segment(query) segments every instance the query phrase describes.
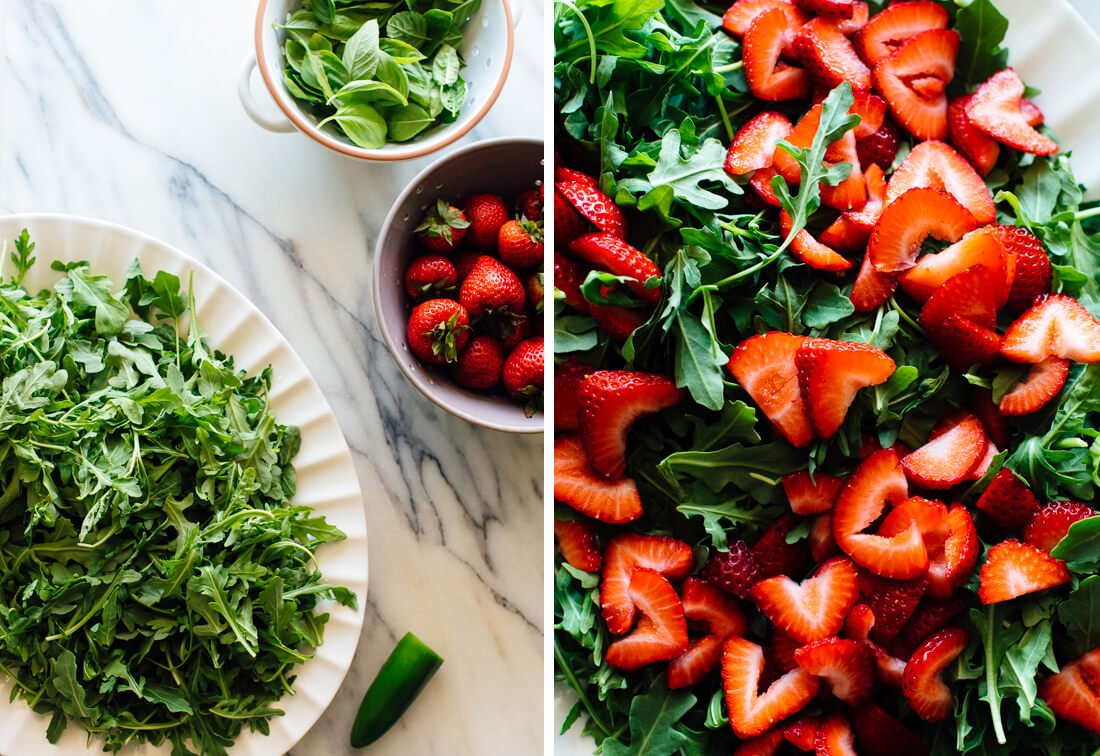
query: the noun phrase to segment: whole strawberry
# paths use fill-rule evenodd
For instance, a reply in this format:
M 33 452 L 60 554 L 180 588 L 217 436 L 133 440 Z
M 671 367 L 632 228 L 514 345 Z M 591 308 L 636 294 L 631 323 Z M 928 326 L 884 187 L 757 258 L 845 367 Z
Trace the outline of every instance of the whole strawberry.
M 437 365 L 456 361 L 459 352 L 466 344 L 469 338 L 469 315 L 465 307 L 453 300 L 440 298 L 426 301 L 416 306 L 411 313 L 407 326 L 407 338 L 410 349 L 419 359 L 427 363 Z
M 542 406 L 542 399 L 544 380 L 544 341 L 542 335 L 523 341 L 510 353 L 505 361 L 503 371 L 503 380 L 504 386 L 511 396 L 525 403 L 525 414 L 529 417 Z
M 537 188 L 526 191 L 517 196 L 516 201 L 516 209 L 519 217 L 534 221 L 542 221 L 544 201 L 543 196 L 543 188 L 541 185 Z
M 541 264 L 543 257 L 543 231 L 541 222 L 524 219 L 519 220 L 510 220 L 501 226 L 498 235 L 498 253 L 502 261 L 507 265 L 514 268 L 526 268 Z
M 522 316 L 526 298 L 524 287 L 516 274 L 497 259 L 483 254 L 477 260 L 469 273 L 462 282 L 459 293 L 459 300 L 473 318 L 501 316 L 506 319 Z
M 473 251 L 461 251 L 456 253 L 452 259 L 457 275 L 457 280 L 459 287 L 465 281 L 477 261 L 482 256 L 478 253 Z
M 541 314 L 543 311 L 544 289 L 544 274 L 541 270 L 528 275 L 525 282 L 526 292 L 528 304 L 533 308 L 536 314 Z
M 414 301 L 433 296 L 456 289 L 458 280 L 456 268 L 452 262 L 441 255 L 434 254 L 422 256 L 414 260 L 406 270 L 404 280 L 406 293 Z
M 424 247 L 429 251 L 443 254 L 451 252 L 461 244 L 470 226 L 463 211 L 451 205 L 444 200 L 438 199 L 435 205 L 429 209 L 422 221 L 414 230 Z
M 495 324 L 496 329 L 499 333 L 504 351 L 509 353 L 521 342 L 528 338 L 532 331 L 532 320 L 530 316 L 525 315 L 517 318 Z
M 459 352 L 457 361 L 450 367 L 450 373 L 455 382 L 467 388 L 482 390 L 494 387 L 501 380 L 504 358 L 504 352 L 499 340 L 490 335 L 477 335 L 469 340 L 465 347 Z
M 472 247 L 482 250 L 492 250 L 496 248 L 499 230 L 509 218 L 509 212 L 500 196 L 491 194 L 478 194 L 468 198 L 464 204 L 465 217 L 469 220 L 468 242 Z

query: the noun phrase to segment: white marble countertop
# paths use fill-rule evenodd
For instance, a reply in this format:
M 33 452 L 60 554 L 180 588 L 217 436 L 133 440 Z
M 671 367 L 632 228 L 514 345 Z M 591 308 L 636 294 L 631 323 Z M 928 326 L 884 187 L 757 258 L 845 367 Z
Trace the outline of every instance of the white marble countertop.
M 236 73 L 252 50 L 253 1 L 197 0 L 187 3 L 115 0 L 111 2 L 0 0 L 0 213 L 65 212 L 113 221 L 153 235 L 204 261 L 250 297 L 281 330 L 310 367 L 332 405 L 352 448 L 364 495 L 369 528 L 371 575 L 365 628 L 353 667 L 334 705 L 294 751 L 297 756 L 350 753 L 347 739 L 359 699 L 395 641 L 410 629 L 444 656 L 446 664 L 403 720 L 369 751 L 373 754 L 525 754 L 541 752 L 543 697 L 542 439 L 480 430 L 435 408 L 404 379 L 384 346 L 374 320 L 370 282 L 371 245 L 393 197 L 432 157 L 391 166 L 357 163 L 337 157 L 298 134 L 272 135 L 252 124 L 236 101 Z M 458 145 L 497 135 L 541 135 L 543 51 L 542 0 L 513 0 L 526 5 L 509 80 L 491 114 Z

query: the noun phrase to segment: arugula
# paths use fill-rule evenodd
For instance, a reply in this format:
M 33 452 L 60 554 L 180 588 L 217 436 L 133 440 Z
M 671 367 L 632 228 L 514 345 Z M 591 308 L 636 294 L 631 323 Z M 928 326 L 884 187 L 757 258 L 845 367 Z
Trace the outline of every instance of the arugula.
M 147 279 L 135 260 L 121 290 L 83 261 L 53 266 L 64 275 L 52 288 L 35 294 L 21 286 L 35 248 L 25 231 L 14 244 L 15 274 L 0 285 L 0 469 L 6 482 L 0 495 L 0 670 L 36 711 L 53 714 L 46 736 L 55 743 L 70 721 L 101 737 L 108 752 L 136 743 L 171 744 L 173 754 L 224 754 L 245 727 L 266 733 L 278 699 L 292 690 L 295 666 L 309 659 L 321 641 L 331 601 L 354 607 L 354 593 L 323 583 L 314 558 L 316 548 L 345 536 L 306 506 L 290 505 L 297 483 L 292 462 L 300 443 L 298 428 L 279 424 L 269 409 L 270 367 L 251 377 L 234 368 L 233 359 L 205 345 L 198 323 L 183 324 L 193 299 L 175 275 L 162 271 Z

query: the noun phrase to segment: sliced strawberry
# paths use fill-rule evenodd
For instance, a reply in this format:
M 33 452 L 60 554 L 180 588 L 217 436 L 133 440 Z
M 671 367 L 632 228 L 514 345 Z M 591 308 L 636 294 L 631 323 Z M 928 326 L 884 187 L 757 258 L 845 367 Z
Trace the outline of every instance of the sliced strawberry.
M 820 722 L 820 718 L 815 716 L 803 714 L 791 721 L 782 731 L 784 739 L 800 751 L 807 752 L 814 750 L 814 741 Z
M 866 168 L 876 164 L 883 170 L 891 170 L 898 151 L 900 140 L 900 136 L 897 128 L 891 119 L 885 119 L 880 128 L 871 135 L 857 139 L 857 155 L 862 166 Z
M 694 686 L 719 666 L 722 646 L 727 636 L 744 634 L 746 627 L 746 619 L 736 599 L 702 578 L 690 577 L 685 580 L 682 592 L 683 615 L 694 627 L 701 626 L 706 633 L 691 640 L 687 649 L 683 654 L 670 661 L 667 676 L 667 685 L 671 690 Z
M 1059 719 L 1074 723 L 1100 736 L 1100 647 L 1087 653 L 1076 661 L 1063 665 L 1059 672 L 1040 681 L 1038 689 L 1039 694 Z
M 1024 595 L 1062 585 L 1070 580 L 1070 573 L 1063 562 L 1034 546 L 1011 539 L 992 546 L 987 553 L 987 560 L 980 571 L 979 599 L 985 604 L 1002 602 Z
M 947 110 L 948 126 L 948 137 L 954 146 L 974 167 L 980 175 L 984 176 L 991 170 L 998 160 L 1000 152 L 999 143 L 984 132 L 974 126 L 966 112 L 966 107 L 972 95 L 965 95 L 950 102 Z
M 780 516 L 764 531 L 754 544 L 752 550 L 756 561 L 760 568 L 762 577 L 770 577 L 781 574 L 790 576 L 804 573 L 809 564 L 810 556 L 808 545 L 804 538 L 791 543 L 787 542 L 788 535 L 801 523 L 801 518 L 789 513 Z
M 771 167 L 776 144 L 779 140 L 784 139 L 791 133 L 793 126 L 788 118 L 780 113 L 768 111 L 756 115 L 742 126 L 729 147 L 724 165 L 725 172 L 735 176 Z
M 1013 69 L 1008 68 L 993 75 L 976 90 L 966 106 L 966 112 L 974 126 L 1000 142 L 1016 149 L 1038 155 L 1048 155 L 1058 153 L 1059 147 L 1054 141 L 1035 130 L 1028 122 L 1028 116 L 1021 111 L 1021 99 L 1025 89 L 1025 85 Z
M 742 38 L 748 31 L 753 21 L 764 12 L 778 8 L 795 10 L 790 0 L 736 0 L 727 10 L 724 15 L 722 21 L 723 28 L 730 33 Z
M 769 166 L 768 168 L 759 169 L 753 173 L 749 180 L 749 184 L 757 194 L 765 203 L 774 207 L 779 207 L 780 203 L 774 191 L 772 180 L 778 174 L 774 167 Z
M 1026 377 L 1002 397 L 999 407 L 1001 414 L 1010 416 L 1031 414 L 1041 409 L 1057 396 L 1065 384 L 1068 376 L 1069 360 L 1056 357 L 1049 357 L 1031 367 Z
M 594 177 L 579 170 L 560 165 L 555 165 L 554 176 L 554 183 L 569 181 L 574 181 L 595 188 L 599 188 L 599 181 Z
M 795 236 L 791 243 L 790 248 L 794 256 L 811 268 L 818 270 L 833 271 L 844 271 L 851 267 L 852 263 L 836 251 L 817 240 L 805 229 L 801 229 Z M 784 238 L 791 233 L 793 221 L 786 210 L 781 210 L 780 215 L 780 228 Z
M 940 721 L 950 715 L 954 702 L 953 693 L 941 677 L 942 672 L 965 650 L 968 640 L 966 632 L 959 628 L 946 628 L 935 633 L 922 643 L 907 663 L 901 691 L 917 715 L 927 721 Z
M 688 633 L 682 606 L 679 597 L 667 579 L 657 572 L 642 567 L 633 571 L 629 581 L 629 597 L 641 616 L 630 634 L 613 642 L 608 646 L 605 657 L 609 665 L 620 669 L 633 670 L 658 662 L 676 658 L 688 648 Z
M 947 192 L 969 211 L 979 225 L 992 223 L 996 216 L 992 195 L 983 180 L 965 158 L 944 142 L 931 140 L 916 145 L 891 177 L 887 189 L 886 202 L 887 206 L 908 190 L 915 187 L 926 187 Z
M 1003 225 L 992 226 L 1011 261 L 1013 272 L 1011 289 L 1008 295 L 1007 306 L 1011 312 L 1018 314 L 1032 306 L 1038 296 L 1050 292 L 1052 280 L 1052 270 L 1050 260 L 1041 242 L 1026 228 Z
M 853 0 L 851 16 L 843 18 L 837 17 L 831 19 L 836 24 L 838 29 L 846 36 L 851 36 L 855 34 L 865 27 L 869 20 L 870 14 L 870 9 L 867 3 L 860 0 Z
M 807 471 L 798 471 L 782 476 L 782 486 L 793 513 L 804 516 L 818 514 L 830 511 L 844 483 L 842 479 L 818 472 L 811 476 Z
M 1024 531 L 1025 542 L 1048 553 L 1063 539 L 1071 526 L 1081 520 L 1096 516 L 1096 511 L 1089 505 L 1074 501 L 1053 501 L 1037 509 L 1033 514 Z
M 815 517 L 808 539 L 812 558 L 815 562 L 819 563 L 839 553 L 839 548 L 836 543 L 833 533 L 832 518 L 831 513 L 826 513 Z
M 971 320 L 952 314 L 938 326 L 933 338 L 939 345 L 947 362 L 958 370 L 964 370 L 972 364 L 986 365 L 994 361 L 999 353 L 1002 338 L 991 328 L 980 325 Z
M 615 481 L 608 481 L 592 469 L 579 439 L 574 436 L 563 436 L 554 441 L 554 497 L 581 513 L 605 523 L 619 524 L 636 520 L 643 515 L 642 502 L 636 486 L 632 480 L 625 478 Z
M 835 222 L 819 234 L 819 242 L 835 249 L 846 252 L 855 252 L 865 249 L 870 233 L 880 217 L 884 203 L 886 187 L 882 169 L 877 165 L 872 165 L 864 172 L 867 200 L 862 209 L 840 213 Z
M 555 247 L 559 249 L 567 246 L 570 241 L 586 232 L 587 223 L 568 200 L 555 187 L 554 196 L 554 213 Z
M 1051 356 L 1059 357 L 1077 362 L 1092 363 L 1100 361 L 1100 322 L 1075 299 L 1063 294 L 1043 295 L 1009 327 L 1005 334 L 1001 352 L 1008 359 L 1018 362 L 1037 363 Z
M 602 564 L 602 556 L 595 530 L 589 523 L 575 520 L 554 520 L 554 533 L 557 540 L 559 549 L 566 562 L 576 569 L 586 572 L 598 572 Z
M 579 423 L 578 417 L 577 396 L 580 382 L 593 368 L 573 356 L 554 366 L 554 412 L 555 418 L 554 425 L 555 431 L 576 430 Z
M 848 112 L 860 115 L 860 122 L 852 131 L 858 141 L 873 136 L 883 127 L 887 110 L 887 104 L 881 97 L 869 92 L 855 92 L 853 98 L 853 103 Z
M 613 341 L 621 343 L 626 341 L 635 330 L 645 323 L 648 318 L 646 311 L 610 305 L 599 305 L 589 303 L 588 308 L 588 313 L 595 321 L 601 330 L 606 331 Z
M 794 0 L 795 4 L 806 13 L 817 16 L 826 16 L 839 19 L 850 19 L 856 9 L 853 0 Z
M 979 226 L 972 214 L 949 193 L 926 187 L 916 187 L 908 190 L 886 205 L 871 235 L 868 252 L 871 262 L 877 270 L 888 273 L 905 271 L 915 264 L 922 244 L 928 236 L 952 243 Z
M 986 447 L 986 436 L 980 420 L 968 412 L 963 419 L 941 435 L 929 441 L 902 459 L 901 463 L 910 481 L 919 486 L 931 489 L 945 489 L 962 482 L 983 457 Z
M 733 376 L 768 418 L 779 433 L 795 447 L 807 446 L 813 438 L 813 431 L 801 397 L 795 358 L 798 349 L 804 341 L 803 337 L 777 331 L 750 337 L 736 347 L 727 366 Z
M 976 565 L 980 544 L 971 516 L 965 508 L 956 503 L 949 509 L 940 502 L 930 502 L 919 497 L 913 497 L 894 509 L 883 523 L 879 532 L 888 535 L 913 521 L 921 531 L 930 560 L 927 576 L 927 593 L 930 598 L 938 600 L 950 598 L 969 579 Z M 891 626 L 890 630 L 900 631 L 909 618 Z M 910 615 L 917 605 L 914 601 L 909 609 Z M 874 606 L 873 599 L 867 598 L 868 603 Z M 888 638 L 879 636 L 884 643 Z
M 744 36 L 742 44 L 743 71 L 750 90 L 759 99 L 771 101 L 802 99 L 810 94 L 810 77 L 805 69 L 792 65 L 780 59 L 785 49 L 792 45 L 797 31 L 806 19 L 792 6 L 778 6 L 755 16 Z
M 729 543 L 728 552 L 713 551 L 703 568 L 703 576 L 713 584 L 740 598 L 747 599 L 751 598 L 751 588 L 764 577 L 761 569 L 751 548 L 742 539 Z
M 854 736 L 847 718 L 841 712 L 833 712 L 822 721 L 815 736 L 815 756 L 859 756 L 854 744 Z
M 858 591 L 858 574 L 854 565 L 847 559 L 839 557 L 822 564 L 812 576 L 799 583 L 786 576 L 780 575 L 759 582 L 751 590 L 752 597 L 764 615 L 786 634 L 799 641 L 808 642 L 834 635 L 843 627 L 844 617 L 854 604 Z
M 795 360 L 802 397 L 811 423 L 819 437 L 829 439 L 839 430 L 856 395 L 861 388 L 882 384 L 892 375 L 896 367 L 894 361 L 881 350 L 868 344 L 818 338 L 807 338 L 798 349 Z
M 992 466 L 995 458 L 1000 451 L 992 441 L 988 440 L 988 432 L 987 439 L 986 450 L 981 460 L 968 477 L 967 480 L 972 481 L 977 481 L 984 477 Z
M 847 80 L 856 92 L 865 92 L 871 88 L 871 71 L 858 56 L 851 42 L 830 18 L 823 16 L 812 19 L 801 27 L 793 42 L 796 55 L 817 84 L 831 90 Z M 853 6 L 848 3 L 849 13 Z
M 765 692 L 760 693 L 760 683 L 765 664 L 764 654 L 761 647 L 747 640 L 735 636 L 727 639 L 723 652 L 721 669 L 728 714 L 732 729 L 739 738 L 746 739 L 762 734 L 778 722 L 801 710 L 818 693 L 819 685 L 818 679 L 798 667 L 772 682 Z
M 915 648 L 932 634 L 942 628 L 965 611 L 968 605 L 960 595 L 945 601 L 938 601 L 927 598 L 920 604 L 910 620 L 903 629 L 899 636 L 900 644 L 907 648 Z
M 929 748 L 923 744 L 919 734 L 901 723 L 878 704 L 872 701 L 854 710 L 851 715 L 852 726 L 860 753 L 866 756 L 928 756 Z
M 637 296 L 649 303 L 655 303 L 660 299 L 661 287 L 646 288 L 646 283 L 652 278 L 661 279 L 660 270 L 652 260 L 639 250 L 613 235 L 606 233 L 585 234 L 573 240 L 569 246 L 570 252 L 591 265 L 619 276 L 631 278 L 625 285 Z
M 601 191 L 598 187 L 586 182 L 575 180 L 557 182 L 554 187 L 580 214 L 605 234 L 620 239 L 626 239 L 626 229 L 625 220 L 621 211 L 610 197 Z
M 694 559 L 691 547 L 682 541 L 668 537 L 624 533 L 617 536 L 607 545 L 604 555 L 604 564 L 600 586 L 600 599 L 602 615 L 611 633 L 619 636 L 630 630 L 635 618 L 635 603 L 631 596 L 630 587 L 632 576 L 638 569 L 652 570 L 670 580 L 681 580 L 692 568 Z M 675 603 L 680 604 L 678 596 Z
M 868 648 L 857 641 L 831 637 L 808 643 L 795 652 L 795 660 L 800 667 L 823 680 L 835 696 L 841 700 L 853 705 L 863 702 L 870 693 L 872 682 L 872 655 Z
M 968 405 L 981 420 L 991 442 L 1001 448 L 1006 448 L 1008 444 L 1008 427 L 1005 420 L 992 400 L 992 392 L 988 389 L 973 387 L 970 392 Z
M 910 39 L 888 57 L 877 62 L 872 73 L 875 87 L 887 102 L 900 124 L 918 139 L 943 139 L 947 134 L 947 100 L 941 89 L 938 93 L 928 80 L 914 88 L 914 83 L 926 79 L 935 79 L 942 88 L 953 79 L 959 36 L 954 30 L 934 29 L 922 32 Z
M 629 430 L 633 423 L 642 417 L 677 405 L 687 397 L 687 391 L 676 387 L 672 380 L 663 376 L 635 371 L 604 370 L 591 373 L 581 381 L 578 391 L 578 407 L 582 441 L 592 467 L 598 472 L 612 479 L 622 476 L 626 469 L 626 441 Z
M 742 742 L 734 752 L 732 756 L 773 756 L 783 743 L 783 731 L 777 728 L 749 740 Z
M 933 293 L 924 305 L 917 321 L 939 346 L 947 362 L 958 369 L 963 369 L 972 364 L 986 364 L 994 359 L 1003 341 L 996 331 L 996 310 L 1003 299 L 1004 285 L 1003 272 L 983 265 L 978 265 L 952 277 Z
M 896 273 L 887 273 L 878 271 L 871 262 L 870 255 L 865 255 L 850 295 L 851 302 L 857 312 L 869 312 L 884 304 L 893 295 L 898 282 Z
M 902 275 L 901 282 L 902 289 L 916 301 L 923 303 L 952 277 L 977 265 L 983 265 L 994 270 L 1003 271 L 1004 284 L 999 288 L 1006 293 L 1009 285 L 1005 250 L 992 226 L 985 226 L 967 234 L 960 240 L 938 253 L 926 254 L 918 258 L 916 264 Z
M 769 637 L 767 657 L 770 671 L 773 667 L 776 674 L 782 674 L 798 667 L 795 657 L 795 653 L 803 644 L 777 628 L 773 627 Z
M 849 176 L 834 187 L 821 185 L 821 196 L 823 204 L 842 211 L 862 207 L 866 201 L 866 186 L 860 166 L 853 132 L 849 131 L 827 149 L 824 162 L 828 167 L 844 161 L 852 166 Z M 804 114 L 785 141 L 797 148 L 805 148 L 811 145 L 820 124 L 822 105 L 817 104 Z M 801 169 L 796 160 L 784 149 L 780 147 L 775 150 L 774 167 L 790 185 L 798 185 L 801 179 Z
M 874 629 L 872 637 L 878 642 L 887 643 L 894 639 L 909 620 L 927 591 L 927 581 L 922 578 L 905 581 L 889 580 L 875 576 L 871 576 L 862 592 L 864 604 L 872 611 L 874 620 Z
M 906 42 L 922 32 L 937 29 L 945 29 L 948 24 L 948 13 L 942 6 L 930 0 L 920 0 L 916 2 L 893 2 L 881 12 L 873 16 L 856 36 L 857 47 L 864 59 L 870 66 L 889 57 Z

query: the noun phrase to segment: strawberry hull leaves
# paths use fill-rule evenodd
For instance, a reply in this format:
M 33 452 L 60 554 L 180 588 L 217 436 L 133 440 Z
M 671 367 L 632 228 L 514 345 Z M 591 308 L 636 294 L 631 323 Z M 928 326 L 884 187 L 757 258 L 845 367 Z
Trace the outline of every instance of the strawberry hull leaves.
M 234 368 L 232 358 L 206 347 L 197 324 L 182 334 L 177 323 L 190 305 L 177 277 L 163 272 L 148 280 L 136 263 L 129 267 L 122 295 L 84 262 L 58 266 L 66 275 L 51 289 L 34 295 L 19 286 L 34 249 L 25 235 L 15 243 L 16 278 L 0 283 L 0 295 L 8 305 L 1 317 L 0 466 L 8 483 L 0 499 L 0 669 L 38 712 L 53 715 L 46 736 L 56 742 L 70 721 L 101 735 L 109 752 L 137 742 L 170 743 L 173 753 L 224 753 L 245 727 L 267 733 L 269 718 L 281 714 L 275 703 L 292 687 L 294 666 L 309 659 L 320 642 L 331 601 L 355 606 L 353 593 L 322 582 L 312 555 L 317 547 L 345 536 L 306 507 L 289 505 L 297 484 L 292 461 L 300 444 L 298 429 L 278 423 L 267 408 L 270 369 L 249 377 Z

